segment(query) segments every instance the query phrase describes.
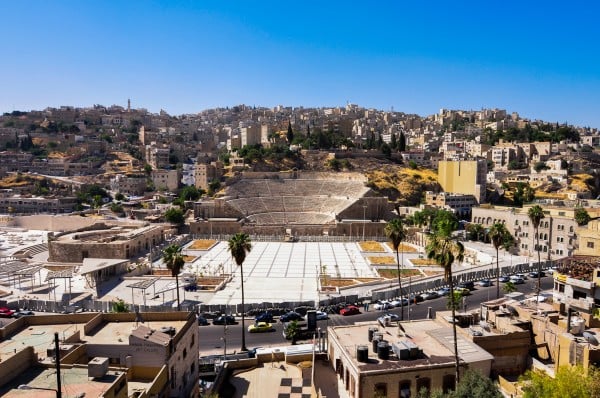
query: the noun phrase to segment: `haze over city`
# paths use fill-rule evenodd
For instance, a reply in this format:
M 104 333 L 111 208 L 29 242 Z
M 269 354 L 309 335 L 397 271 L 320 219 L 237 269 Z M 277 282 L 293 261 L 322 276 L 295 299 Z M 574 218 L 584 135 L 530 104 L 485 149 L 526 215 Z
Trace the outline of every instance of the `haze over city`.
M 35 1 L 31 2 L 2 2 L 0 10 L 5 17 L 0 32 L 4 39 L 4 61 L 0 66 L 0 111 L 27 110 L 63 105 L 122 104 L 130 97 L 133 105 L 156 112 L 163 109 L 171 114 L 194 113 L 207 108 L 244 104 L 260 106 L 343 106 L 349 101 L 367 107 L 426 115 L 436 113 L 440 108 L 461 109 L 501 108 L 518 112 L 525 117 L 591 127 L 600 127 L 600 116 L 597 112 L 600 96 L 598 34 L 593 18 L 598 14 L 598 4 L 578 2 L 564 4 L 508 2 L 487 5 L 479 2 L 444 3 L 440 2 L 408 3 L 383 2 L 374 7 L 336 2 L 297 4 L 278 3 L 155 1 L 109 2 Z

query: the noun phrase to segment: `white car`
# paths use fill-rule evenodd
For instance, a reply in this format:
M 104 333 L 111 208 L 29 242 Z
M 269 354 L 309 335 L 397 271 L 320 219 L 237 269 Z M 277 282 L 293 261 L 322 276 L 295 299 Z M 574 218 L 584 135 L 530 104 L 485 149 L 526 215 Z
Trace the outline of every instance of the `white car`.
M 373 307 L 376 310 L 385 310 L 391 308 L 391 306 L 390 302 L 383 300 L 385 301 L 379 301 L 374 304 Z
M 328 319 L 328 314 L 322 311 L 316 311 L 316 320 L 324 320 Z M 304 319 L 307 320 L 308 320 L 308 315 L 305 315 Z
M 424 300 L 429 300 L 437 298 L 440 296 L 437 291 L 427 291 L 429 292 L 422 293 L 421 296 L 422 296 Z
M 399 299 L 395 299 L 390 302 L 390 305 L 393 307 L 398 307 L 402 306 L 402 301 Z M 405 306 L 407 303 L 407 298 L 403 299 Z

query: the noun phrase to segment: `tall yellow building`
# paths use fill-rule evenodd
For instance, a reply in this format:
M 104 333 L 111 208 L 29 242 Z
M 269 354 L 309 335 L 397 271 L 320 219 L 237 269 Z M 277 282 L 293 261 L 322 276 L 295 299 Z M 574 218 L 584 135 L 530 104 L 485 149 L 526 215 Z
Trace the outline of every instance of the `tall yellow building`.
M 478 203 L 485 202 L 486 186 L 487 162 L 485 159 L 473 160 L 439 161 L 438 168 L 438 181 L 445 192 L 473 195 Z

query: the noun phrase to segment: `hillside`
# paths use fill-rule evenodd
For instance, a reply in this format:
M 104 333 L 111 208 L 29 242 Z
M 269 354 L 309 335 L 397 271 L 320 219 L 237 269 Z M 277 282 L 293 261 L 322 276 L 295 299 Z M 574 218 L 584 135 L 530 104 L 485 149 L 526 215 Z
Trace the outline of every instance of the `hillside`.
M 440 187 L 437 181 L 437 173 L 429 169 L 412 169 L 396 165 L 386 165 L 377 170 L 371 171 L 366 173 L 369 182 L 369 186 L 376 191 L 401 205 L 418 205 L 422 201 L 425 191 L 439 191 Z

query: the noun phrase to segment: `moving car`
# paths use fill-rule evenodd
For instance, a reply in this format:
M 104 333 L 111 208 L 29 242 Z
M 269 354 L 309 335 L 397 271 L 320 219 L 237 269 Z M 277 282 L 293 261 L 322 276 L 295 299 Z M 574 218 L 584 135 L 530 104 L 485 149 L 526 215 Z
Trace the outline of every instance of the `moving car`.
M 360 314 L 360 312 L 359 308 L 353 305 L 350 305 L 344 308 L 340 311 L 340 315 L 345 316 Z
M 467 288 L 458 287 L 453 290 L 458 293 L 459 293 L 464 296 L 470 294 L 470 290 Z
M 450 289 L 448 287 L 444 287 L 437 290 L 438 295 L 441 296 L 445 296 L 449 295 Z
M 421 296 L 422 296 L 424 300 L 431 300 L 439 297 L 440 295 L 435 291 L 427 291 L 429 292 L 422 293 Z
M 213 320 L 213 325 L 223 325 L 225 324 L 232 325 L 237 323 L 234 316 L 228 315 L 221 315 Z
M 298 321 L 303 319 L 302 315 L 299 314 L 299 313 L 292 311 L 290 311 L 285 314 L 280 316 L 280 321 L 283 323 L 293 321 L 295 320 Z
M 529 273 L 529 277 L 533 278 L 537 278 L 538 277 L 538 273 L 537 271 L 533 271 Z M 544 277 L 545 276 L 545 272 L 544 271 L 540 271 L 539 273 L 540 277 Z
M 506 276 L 500 276 L 499 278 L 499 282 L 504 283 L 508 282 L 510 281 L 510 277 Z
M 273 322 L 273 315 L 268 311 L 267 311 L 256 316 L 255 319 L 256 322 Z
M 478 284 L 479 286 L 484 287 L 488 287 L 492 285 L 492 283 L 490 279 L 483 279 L 478 282 Z
M 408 300 L 407 298 L 403 298 L 402 301 L 400 299 L 396 299 L 389 302 L 392 307 L 396 307 L 405 306 L 408 304 Z
M 525 283 L 524 279 L 520 276 L 514 275 L 509 278 L 509 280 L 514 284 L 523 284 Z
M 209 325 L 209 323 L 207 319 L 203 316 L 197 316 L 198 326 L 205 326 Z
M 458 284 L 458 287 L 463 288 L 470 289 L 468 290 L 472 290 L 476 287 L 475 286 L 473 281 L 463 281 Z
M 329 318 L 327 314 L 328 313 L 326 313 L 322 311 L 315 311 L 316 313 L 316 320 L 325 320 Z M 308 314 L 303 318 L 306 320 L 308 320 Z
M 255 324 L 253 324 L 248 326 L 248 332 L 252 333 L 269 332 L 274 330 L 273 326 L 271 323 L 265 322 L 259 322 Z

